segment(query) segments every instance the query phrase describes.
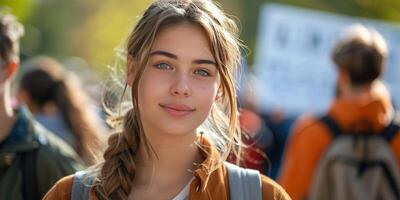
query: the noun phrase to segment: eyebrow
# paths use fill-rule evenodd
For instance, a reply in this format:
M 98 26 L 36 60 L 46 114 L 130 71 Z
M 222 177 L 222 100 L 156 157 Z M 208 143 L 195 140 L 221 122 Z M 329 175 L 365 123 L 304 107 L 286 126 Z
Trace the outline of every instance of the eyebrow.
M 166 51 L 158 50 L 156 51 L 154 51 L 150 53 L 150 56 L 159 55 L 160 55 L 173 59 L 177 60 L 178 58 L 178 56 L 172 53 Z M 216 67 L 217 63 L 211 60 L 205 59 L 197 59 L 193 61 L 193 63 L 198 64 L 208 64 L 215 65 Z
M 165 56 L 173 59 L 178 59 L 178 56 L 175 55 L 171 53 L 165 51 L 157 50 L 158 51 L 154 51 L 150 53 L 150 56 L 159 55 Z

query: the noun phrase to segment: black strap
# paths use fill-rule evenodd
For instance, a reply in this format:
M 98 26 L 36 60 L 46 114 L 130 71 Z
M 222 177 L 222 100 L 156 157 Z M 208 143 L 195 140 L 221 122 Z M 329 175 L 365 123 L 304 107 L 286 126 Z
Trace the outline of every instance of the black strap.
M 390 141 L 400 130 L 400 129 L 399 125 L 391 123 L 392 124 L 390 124 L 384 129 L 382 134 L 381 135 L 386 141 Z
M 341 134 L 342 132 L 341 128 L 338 125 L 329 115 L 325 115 L 319 119 L 322 122 L 327 126 L 331 133 L 333 137 L 334 138 L 335 138 Z
M 32 150 L 34 151 L 30 151 L 22 153 L 21 154 L 21 158 L 22 180 L 22 189 L 23 199 L 26 200 L 40 200 L 39 193 L 38 195 L 37 178 L 36 167 L 37 153 L 37 149 Z
M 383 169 L 384 173 L 384 175 L 387 179 L 389 183 L 388 183 L 391 189 L 392 192 L 393 190 L 395 197 L 395 199 L 400 199 L 400 191 L 398 191 L 398 185 L 397 187 L 396 182 L 394 178 L 393 173 L 392 175 L 387 165 L 385 165 L 382 161 L 381 165 Z
M 396 136 L 396 135 L 400 130 L 400 113 L 395 113 L 394 117 L 392 121 L 383 131 L 381 135 L 385 138 L 385 140 L 389 142 L 390 140 Z
M 396 115 L 396 116 L 389 125 L 385 127 L 379 136 L 383 137 L 387 142 L 391 141 L 400 131 L 400 119 L 399 115 Z M 325 115 L 318 120 L 322 122 L 328 127 L 328 128 L 334 138 L 340 135 L 342 132 L 341 128 L 338 125 L 329 115 Z

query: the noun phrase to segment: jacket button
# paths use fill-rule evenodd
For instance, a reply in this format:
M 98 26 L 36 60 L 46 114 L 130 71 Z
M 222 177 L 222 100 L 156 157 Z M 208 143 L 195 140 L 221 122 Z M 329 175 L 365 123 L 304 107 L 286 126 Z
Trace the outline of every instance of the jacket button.
M 12 154 L 6 154 L 5 156 L 4 154 L 3 161 L 6 166 L 8 166 L 12 165 L 13 159 L 13 158 Z

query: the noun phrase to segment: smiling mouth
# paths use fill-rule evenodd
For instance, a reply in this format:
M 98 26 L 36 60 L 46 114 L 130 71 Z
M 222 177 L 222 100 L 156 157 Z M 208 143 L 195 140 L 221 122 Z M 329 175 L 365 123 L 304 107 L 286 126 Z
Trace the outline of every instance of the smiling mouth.
M 188 115 L 194 111 L 196 110 L 194 109 L 184 105 L 164 105 L 160 104 L 160 108 L 161 107 L 170 115 L 174 117 L 182 117 Z

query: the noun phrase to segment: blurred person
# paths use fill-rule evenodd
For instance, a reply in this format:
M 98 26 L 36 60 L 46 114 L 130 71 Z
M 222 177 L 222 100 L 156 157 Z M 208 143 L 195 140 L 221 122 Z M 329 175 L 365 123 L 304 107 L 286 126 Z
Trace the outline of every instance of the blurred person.
M 248 68 L 244 59 L 242 59 L 238 75 L 234 78 L 239 82 L 237 89 L 239 110 L 239 123 L 242 135 L 242 140 L 244 144 L 242 148 L 242 153 L 240 156 L 240 160 L 239 165 L 244 168 L 257 169 L 261 174 L 269 175 L 270 169 L 270 165 L 269 158 L 266 153 L 273 146 L 274 142 L 273 134 L 263 121 L 261 117 L 255 102 L 251 82 L 251 73 Z M 228 158 L 228 162 L 236 163 L 237 159 L 233 151 Z
M 102 132 L 102 127 L 97 116 L 94 108 L 92 108 L 88 98 L 85 94 L 79 80 L 73 73 L 63 69 L 60 63 L 49 57 L 41 56 L 30 59 L 23 65 L 26 71 L 21 77 L 18 94 L 19 100 L 27 105 L 30 110 L 34 115 L 36 120 L 65 141 L 74 148 L 80 157 L 84 160 L 87 165 L 93 164 L 95 161 L 94 149 L 100 149 L 100 139 Z
M 257 111 L 247 107 L 241 107 L 240 110 L 239 121 L 242 132 L 242 140 L 245 145 L 243 149 L 240 162 L 240 166 L 247 168 L 255 169 L 266 175 L 269 175 L 271 164 L 267 153 L 274 143 L 273 135 L 269 128 L 265 124 Z M 234 155 L 232 155 L 229 161 L 235 164 L 236 160 Z
M 341 38 L 333 49 L 332 58 L 336 66 L 338 74 L 336 85 L 336 98 L 331 105 L 327 115 L 320 118 L 307 115 L 302 117 L 297 121 L 289 140 L 279 181 L 294 200 L 308 199 L 399 199 L 400 185 L 399 169 L 400 163 L 400 139 L 398 118 L 392 106 L 390 95 L 380 79 L 387 59 L 387 48 L 385 40 L 378 32 L 360 25 L 353 25 L 347 29 L 346 34 Z
M 286 141 L 289 134 L 289 129 L 294 121 L 294 117 L 288 116 L 281 110 L 277 110 L 266 112 L 262 112 L 259 105 L 255 102 L 255 98 L 252 87 L 255 82 L 252 77 L 251 72 L 244 70 L 244 71 L 247 76 L 241 76 L 242 81 L 239 91 L 239 96 L 240 114 L 239 118 L 240 126 L 244 135 L 244 142 L 246 145 L 243 149 L 242 159 L 240 165 L 247 168 L 257 169 L 262 173 L 273 179 L 276 179 L 278 172 Z M 231 156 L 229 160 L 231 162 L 236 162 L 235 157 Z
M 24 32 L 23 26 L 17 21 L 14 16 L 7 14 L 1 14 L 0 17 L 0 199 L 9 199 L 16 200 L 25 199 L 34 200 L 41 199 L 54 183 L 60 178 L 76 171 L 82 169 L 78 156 L 69 146 L 60 139 L 45 129 L 34 120 L 27 108 L 23 106 L 13 109 L 11 102 L 10 84 L 14 76 L 18 70 L 19 62 L 19 40 L 22 36 Z
M 262 173 L 275 180 L 277 177 L 286 143 L 294 118 L 294 117 L 285 116 L 284 112 L 278 111 L 279 110 L 265 113 L 259 112 L 257 108 L 253 106 L 245 106 L 240 108 L 240 115 L 239 119 L 242 130 L 246 135 L 244 137 L 244 141 L 247 146 L 243 149 L 243 156 L 241 166 L 258 170 Z
M 276 109 L 271 111 L 263 113 L 260 113 L 260 118 L 264 123 L 266 127 L 270 130 L 273 140 L 272 144 L 266 149 L 267 155 L 271 163 L 270 170 L 268 174 L 272 179 L 277 179 L 277 178 L 281 164 L 282 159 L 290 132 L 291 128 L 293 124 L 296 119 L 296 116 L 286 114 L 283 110 Z
M 211 1 L 207 0 L 157 0 L 150 5 L 138 22 L 127 41 L 127 65 L 126 84 L 130 86 L 133 106 L 125 113 L 123 127 L 110 137 L 109 146 L 104 155 L 105 162 L 94 168 L 63 178 L 51 189 L 44 199 L 114 199 L 222 199 L 290 199 L 281 187 L 255 170 L 243 169 L 225 162 L 235 143 L 240 143 L 240 131 L 238 125 L 238 115 L 236 99 L 235 80 L 232 75 L 240 61 L 240 44 L 237 37 L 237 28 L 234 22 Z M 240 198 L 247 193 L 250 197 Z
M 246 168 L 254 169 L 265 175 L 269 175 L 271 164 L 268 157 L 266 152 L 273 146 L 274 140 L 273 136 L 269 128 L 265 124 L 260 117 L 258 112 L 249 108 L 245 107 L 240 107 L 239 112 L 239 123 L 241 131 L 241 137 L 243 144 L 242 151 L 240 156 L 240 160 L 238 160 L 236 154 L 232 151 L 227 160 L 228 162 L 235 163 L 239 162 L 239 166 Z

